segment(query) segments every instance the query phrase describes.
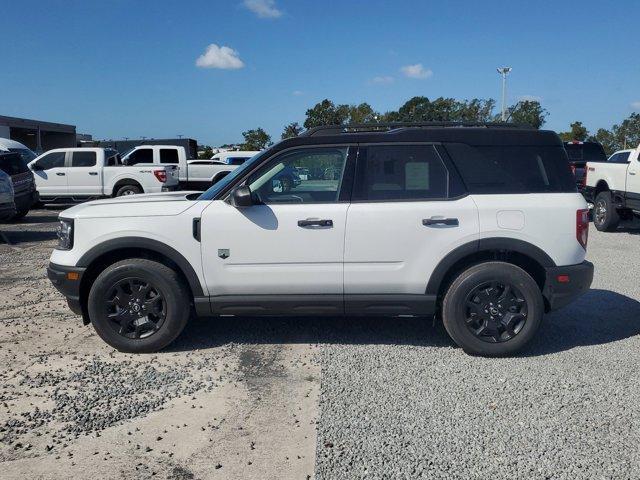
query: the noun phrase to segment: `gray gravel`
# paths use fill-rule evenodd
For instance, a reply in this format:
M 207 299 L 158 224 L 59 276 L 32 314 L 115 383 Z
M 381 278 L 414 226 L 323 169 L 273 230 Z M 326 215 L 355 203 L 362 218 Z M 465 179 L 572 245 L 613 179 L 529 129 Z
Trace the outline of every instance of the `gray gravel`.
M 322 351 L 322 379 L 316 463 L 317 479 L 356 478 L 436 478 L 621 479 L 640 478 L 640 285 L 640 230 L 629 228 L 610 234 L 598 233 L 592 226 L 588 257 L 597 266 L 593 290 L 566 309 L 548 315 L 537 339 L 520 357 L 505 359 L 470 358 L 451 344 L 442 328 L 434 328 L 417 320 L 348 321 L 336 329 Z

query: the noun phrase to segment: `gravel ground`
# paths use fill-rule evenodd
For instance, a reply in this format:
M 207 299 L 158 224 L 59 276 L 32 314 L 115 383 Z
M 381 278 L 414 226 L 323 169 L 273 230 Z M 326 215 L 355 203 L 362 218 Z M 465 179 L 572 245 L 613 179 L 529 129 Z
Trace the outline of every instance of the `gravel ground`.
M 615 233 L 599 233 L 592 226 L 588 254 L 596 269 L 593 290 L 566 308 L 547 316 L 537 339 L 523 354 L 515 358 L 495 359 L 474 358 L 453 347 L 442 328 L 433 329 L 414 319 L 397 322 L 379 321 L 347 327 L 321 350 L 322 380 L 316 464 L 317 479 L 355 478 L 514 479 L 640 479 L 640 289 L 639 285 L 640 231 L 632 226 Z
M 193 321 L 171 349 L 154 355 L 126 355 L 109 348 L 67 308 L 61 296 L 50 285 L 43 272 L 54 244 L 55 210 L 33 211 L 23 224 L 0 226 L 13 245 L 0 244 L 0 463 L 4 478 L 196 479 L 205 478 L 307 479 L 315 475 L 319 479 L 388 478 L 495 478 L 640 479 L 640 302 L 637 265 L 633 261 L 640 253 L 640 229 L 626 228 L 608 235 L 591 230 L 589 256 L 597 267 L 593 290 L 568 308 L 547 316 L 538 338 L 517 358 L 489 359 L 469 357 L 451 343 L 443 329 L 420 319 L 269 319 L 233 318 Z

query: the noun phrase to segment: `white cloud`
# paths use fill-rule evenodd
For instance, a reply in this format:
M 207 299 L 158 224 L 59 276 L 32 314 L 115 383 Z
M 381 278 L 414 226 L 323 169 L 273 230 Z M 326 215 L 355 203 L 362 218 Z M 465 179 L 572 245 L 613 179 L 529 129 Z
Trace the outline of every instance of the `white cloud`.
M 377 76 L 373 78 L 372 78 L 370 82 L 370 83 L 374 84 L 383 85 L 388 85 L 394 82 L 394 77 L 390 76 Z
M 406 77 L 418 79 L 425 79 L 431 77 L 433 74 L 432 70 L 423 68 L 425 67 L 420 63 L 417 64 L 404 66 L 401 69 L 402 72 Z
M 635 109 L 640 109 L 640 101 L 636 101 L 631 103 L 631 107 Z
M 207 48 L 204 54 L 198 57 L 196 61 L 196 66 L 203 68 L 234 69 L 240 69 L 244 67 L 244 64 L 238 55 L 238 52 L 227 46 L 219 46 L 215 44 L 210 44 Z
M 293 96 L 301 96 L 305 93 L 299 90 L 294 90 L 292 93 Z
M 260 18 L 278 18 L 282 16 L 282 11 L 277 8 L 274 0 L 244 0 L 243 5 L 248 9 L 254 13 Z
M 533 95 L 520 95 L 518 98 L 519 101 L 533 101 L 540 102 L 542 101 L 542 97 Z

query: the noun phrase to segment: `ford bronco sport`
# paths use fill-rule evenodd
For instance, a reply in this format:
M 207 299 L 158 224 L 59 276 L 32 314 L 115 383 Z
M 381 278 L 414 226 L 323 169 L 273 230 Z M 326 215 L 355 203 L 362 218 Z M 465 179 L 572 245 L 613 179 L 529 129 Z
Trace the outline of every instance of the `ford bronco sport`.
M 284 140 L 243 164 L 204 193 L 176 192 L 100 200 L 79 205 L 60 213 L 59 244 L 51 257 L 48 276 L 72 307 L 110 345 L 125 352 L 154 352 L 168 345 L 180 334 L 192 313 L 202 316 L 235 315 L 333 315 L 438 316 L 454 341 L 469 353 L 492 356 L 510 354 L 522 348 L 534 335 L 546 311 L 562 307 L 590 287 L 594 266 L 585 260 L 588 231 L 588 213 L 585 200 L 578 194 L 561 140 L 554 132 L 533 130 L 505 124 L 442 124 L 397 124 L 315 128 L 298 137 Z M 283 186 L 281 171 L 293 168 L 336 172 L 319 178 L 303 175 L 297 183 Z

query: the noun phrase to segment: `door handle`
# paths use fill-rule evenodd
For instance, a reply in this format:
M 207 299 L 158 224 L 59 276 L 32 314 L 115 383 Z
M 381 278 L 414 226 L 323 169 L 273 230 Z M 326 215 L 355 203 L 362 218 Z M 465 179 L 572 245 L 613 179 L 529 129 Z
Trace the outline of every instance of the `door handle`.
M 450 218 L 434 217 L 429 218 L 421 220 L 424 226 L 433 226 L 440 225 L 452 227 L 455 227 L 459 226 L 459 222 L 458 218 Z
M 98 175 L 98 172 L 88 172 L 89 175 L 96 176 Z
M 298 220 L 297 225 L 303 228 L 324 228 L 322 227 L 328 228 L 333 227 L 333 221 L 330 219 L 319 219 L 309 218 L 304 220 Z
M 65 173 L 61 172 L 57 172 L 56 175 L 59 176 L 65 176 Z
M 636 172 L 634 171 L 629 171 L 629 175 L 636 175 Z

